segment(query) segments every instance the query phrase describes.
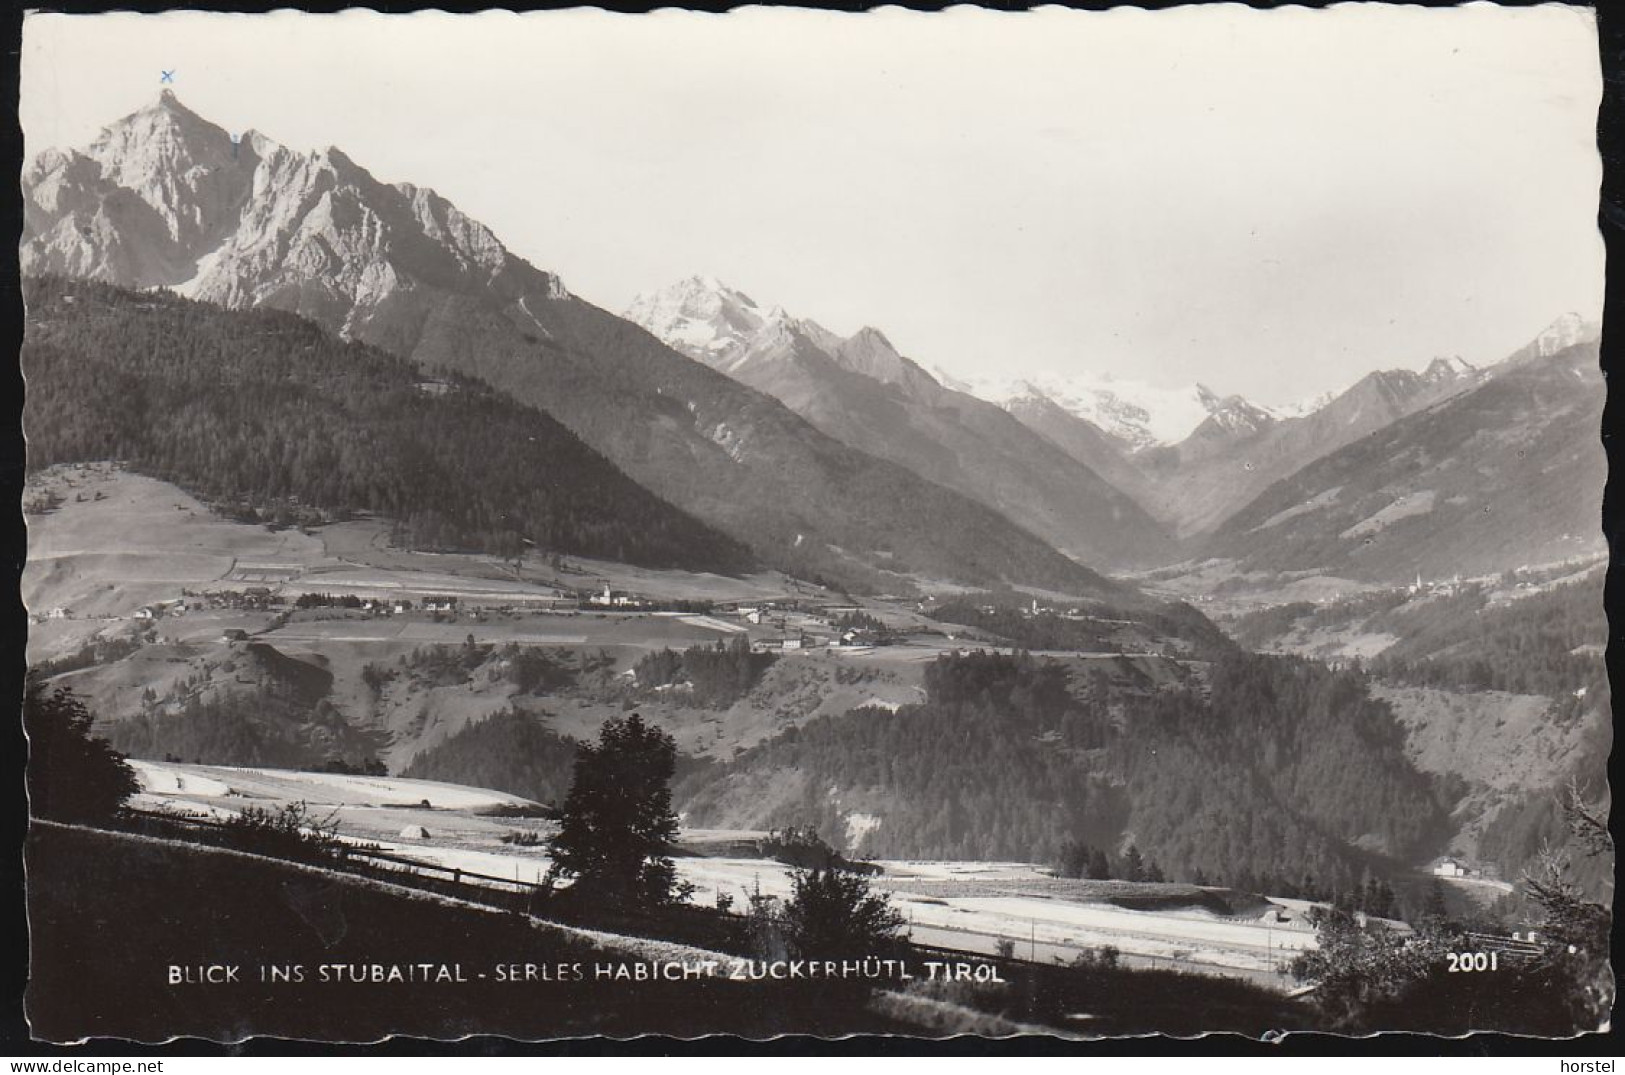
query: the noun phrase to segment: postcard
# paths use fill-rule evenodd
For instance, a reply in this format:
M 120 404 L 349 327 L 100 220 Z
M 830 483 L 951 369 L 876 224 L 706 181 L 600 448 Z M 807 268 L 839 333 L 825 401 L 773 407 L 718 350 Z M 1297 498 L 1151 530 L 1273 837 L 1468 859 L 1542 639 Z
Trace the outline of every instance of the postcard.
M 40 1042 L 582 1038 L 891 1034 L 988 1038 L 1498 1032 L 1565 1039 L 1606 1029 L 1613 1001 L 1604 578 L 1598 30 L 1590 9 L 1358 5 L 1262 12 L 1231 4 L 1166 10 L 601 12 L 29 14 L 22 54 L 27 491 L 29 1027 Z

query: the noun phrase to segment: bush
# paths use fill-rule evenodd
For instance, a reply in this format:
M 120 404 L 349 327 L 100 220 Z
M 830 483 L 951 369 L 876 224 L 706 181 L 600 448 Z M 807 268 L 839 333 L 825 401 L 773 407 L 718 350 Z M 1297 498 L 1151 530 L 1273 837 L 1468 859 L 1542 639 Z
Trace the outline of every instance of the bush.
M 518 846 L 539 846 L 545 843 L 547 838 L 541 833 L 530 830 L 512 830 L 501 835 L 499 839 L 503 844 Z
M 250 806 L 224 824 L 227 843 L 233 848 L 247 852 L 296 861 L 327 861 L 341 856 L 344 845 L 337 837 L 336 810 L 323 818 L 317 819 L 305 802 L 299 801 L 271 809 Z
M 372 757 L 360 762 L 351 762 L 341 758 L 331 759 L 318 768 L 318 772 L 331 773 L 343 775 L 388 776 L 388 768 L 379 758 Z
M 758 843 L 759 853 L 778 862 L 804 869 L 817 870 L 837 869 L 855 873 L 872 874 L 880 872 L 879 867 L 869 863 L 853 862 L 836 850 L 812 828 L 803 829 L 791 825 L 783 830 L 772 830 L 769 835 Z
M 94 718 L 80 699 L 69 688 L 59 687 L 47 694 L 43 681 L 32 679 L 25 690 L 24 724 L 28 739 L 27 785 L 32 815 L 66 822 L 96 824 L 108 822 L 121 811 L 127 799 L 141 788 L 127 760 L 103 739 L 90 734 Z
M 862 958 L 882 954 L 897 947 L 906 921 L 885 896 L 873 892 L 868 877 L 836 868 L 797 870 L 792 876 L 793 894 L 783 911 L 785 934 L 789 947 L 799 958 L 820 959 Z
M 504 649 L 503 654 L 507 661 L 506 674 L 509 681 L 513 683 L 521 694 L 545 694 L 557 692 L 566 688 L 574 682 L 574 672 L 541 649 L 511 645 Z

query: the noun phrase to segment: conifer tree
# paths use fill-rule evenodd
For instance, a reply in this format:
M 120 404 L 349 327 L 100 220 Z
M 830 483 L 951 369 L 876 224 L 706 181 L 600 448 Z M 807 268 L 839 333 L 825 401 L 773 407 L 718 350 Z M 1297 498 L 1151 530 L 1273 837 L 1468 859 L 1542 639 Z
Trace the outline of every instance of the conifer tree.
M 612 905 L 646 907 L 680 901 L 686 894 L 677 882 L 675 867 L 666 852 L 678 833 L 678 820 L 671 808 L 670 781 L 674 772 L 676 748 L 670 735 L 634 714 L 626 718 L 612 718 L 603 724 L 598 743 L 582 744 L 575 761 L 572 785 L 563 805 L 555 811 L 562 828 L 551 840 L 552 877 L 573 878 L 576 900 L 601 900 Z

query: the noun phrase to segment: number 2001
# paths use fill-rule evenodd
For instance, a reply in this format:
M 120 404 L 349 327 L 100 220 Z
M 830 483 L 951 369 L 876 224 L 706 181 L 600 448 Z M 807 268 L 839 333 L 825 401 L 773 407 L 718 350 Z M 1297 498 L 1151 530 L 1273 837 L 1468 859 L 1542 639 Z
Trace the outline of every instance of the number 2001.
M 1448 971 L 1452 973 L 1493 971 L 1498 970 L 1498 955 L 1494 952 L 1452 952 L 1447 954 L 1449 964 Z

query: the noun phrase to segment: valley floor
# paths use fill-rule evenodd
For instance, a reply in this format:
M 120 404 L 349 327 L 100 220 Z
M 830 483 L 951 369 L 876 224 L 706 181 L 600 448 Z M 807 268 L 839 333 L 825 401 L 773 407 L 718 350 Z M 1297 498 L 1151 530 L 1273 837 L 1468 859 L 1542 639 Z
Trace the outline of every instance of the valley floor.
M 1316 941 L 1302 901 L 1246 898 L 1231 892 L 1188 885 L 1059 880 L 1025 863 L 882 861 L 875 883 L 907 917 L 914 942 L 963 953 L 994 954 L 1001 940 L 1013 944 L 1017 956 L 1050 963 L 1112 946 L 1128 966 L 1157 967 L 1247 980 L 1283 991 L 1294 984 L 1281 968 Z M 550 865 L 542 849 L 503 843 L 504 835 L 549 832 L 547 823 L 532 819 L 495 817 L 481 811 L 523 801 L 504 793 L 428 781 L 135 761 L 144 790 L 136 805 L 220 818 L 246 809 L 303 801 L 317 819 L 331 817 L 346 840 L 371 844 L 387 854 L 487 878 L 490 885 L 537 883 Z M 741 853 L 759 833 L 684 831 L 676 860 L 680 879 L 694 885 L 694 902 L 710 906 L 723 894 L 742 909 L 753 892 L 784 898 L 792 892 L 789 866 Z

